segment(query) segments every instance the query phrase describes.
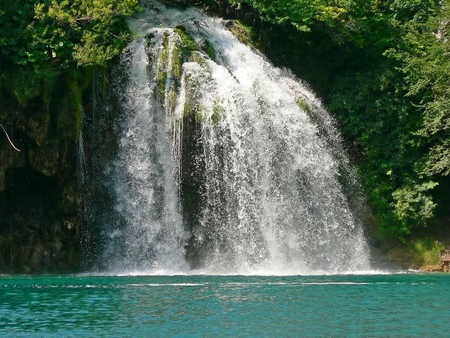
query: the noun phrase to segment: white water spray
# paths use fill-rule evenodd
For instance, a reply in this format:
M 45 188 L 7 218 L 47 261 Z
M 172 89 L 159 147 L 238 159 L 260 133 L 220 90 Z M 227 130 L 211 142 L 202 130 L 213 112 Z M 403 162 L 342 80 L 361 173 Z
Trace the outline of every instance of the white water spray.
M 143 37 L 134 41 L 124 55 L 124 63 L 129 65 L 128 80 L 120 94 L 123 117 L 118 155 L 110 174 L 116 198 L 116 210 L 126 223 L 121 231 L 111 235 L 122 237 L 124 255 L 110 263 L 111 268 L 126 270 L 188 271 L 190 264 L 199 271 L 210 273 L 300 273 L 369 270 L 368 250 L 361 226 L 350 207 L 339 180 L 343 167 L 348 168 L 348 162 L 341 149 L 341 141 L 329 117 L 309 89 L 287 72 L 277 68 L 235 38 L 223 25 L 220 19 L 209 18 L 197 10 L 181 11 L 150 3 L 140 19 L 130 24 Z M 188 180 L 196 181 L 198 201 L 192 201 L 190 195 L 182 195 Z M 183 51 L 186 45 L 184 30 L 195 39 L 199 51 Z M 187 206 L 193 203 L 198 207 L 191 224 L 186 224 Z M 214 48 L 217 58 L 213 61 L 200 47 L 208 44 Z M 185 126 L 190 120 L 195 126 Z

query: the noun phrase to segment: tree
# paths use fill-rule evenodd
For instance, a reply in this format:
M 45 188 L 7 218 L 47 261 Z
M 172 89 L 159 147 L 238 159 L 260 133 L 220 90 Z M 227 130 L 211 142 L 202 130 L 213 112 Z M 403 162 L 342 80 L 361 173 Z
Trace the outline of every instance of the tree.
M 36 97 L 52 85 L 60 74 L 73 72 L 91 66 L 105 67 L 110 59 L 117 56 L 130 39 L 130 33 L 126 25 L 126 17 L 132 15 L 138 8 L 137 0 L 2 0 L 0 4 L 0 88 L 4 88 L 13 93 L 23 106 L 30 99 Z
M 119 53 L 130 37 L 130 32 L 126 29 L 125 18 L 133 14 L 137 7 L 137 0 L 36 0 L 25 0 L 13 1 L 7 0 L 0 7 L 0 47 L 3 58 L 17 65 L 34 65 L 38 67 L 46 63 L 51 63 L 61 68 L 67 68 L 75 63 L 79 66 L 96 65 L 105 66 L 108 61 Z

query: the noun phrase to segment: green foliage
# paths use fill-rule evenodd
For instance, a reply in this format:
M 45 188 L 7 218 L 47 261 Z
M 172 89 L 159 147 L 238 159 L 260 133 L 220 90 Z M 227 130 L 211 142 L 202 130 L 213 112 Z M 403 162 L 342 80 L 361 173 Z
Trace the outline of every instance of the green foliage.
M 64 69 L 75 63 L 79 66 L 92 65 L 105 66 L 107 61 L 119 53 L 129 37 L 129 33 L 125 28 L 124 18 L 131 15 L 137 9 L 137 0 L 75 0 L 71 1 L 65 0 L 19 0 L 14 2 L 7 1 L 0 5 L 0 38 L 1 58 L 17 65 L 32 65 L 38 69 L 50 62 Z
M 450 86 L 450 64 L 449 60 L 450 44 L 448 40 L 449 30 L 450 10 L 448 2 L 437 15 L 430 18 L 426 23 L 412 23 L 408 26 L 406 38 L 407 46 L 404 50 L 397 50 L 395 56 L 402 59 L 405 77 L 410 87 L 409 97 L 415 95 L 421 98 L 418 108 L 423 111 L 423 123 L 418 133 L 428 140 L 429 150 L 423 161 L 423 165 L 420 169 L 422 174 L 429 176 L 439 174 L 445 176 L 450 175 Z
M 393 243 L 386 243 L 384 250 L 386 256 L 407 268 L 420 269 L 418 268 L 429 267 L 440 268 L 440 252 L 445 249 L 445 245 L 437 240 L 430 237 L 425 237 L 423 238 L 418 238 L 412 239 L 403 244 L 398 244 L 392 246 Z
M 351 1 L 342 1 L 338 0 L 334 1 L 324 0 L 279 0 L 275 1 L 271 0 L 231 0 L 230 3 L 238 6 L 243 3 L 248 3 L 261 13 L 263 19 L 274 24 L 282 25 L 287 24 L 291 24 L 300 31 L 310 31 L 315 22 L 323 22 L 332 27 L 342 24 L 352 4 Z
M 427 266 L 440 266 L 440 254 L 445 248 L 444 244 L 430 238 L 426 238 L 424 239 L 417 239 L 412 241 L 408 246 L 408 250 L 410 250 L 413 256 L 413 260 L 416 265 L 420 267 Z
M 432 146 L 428 154 L 425 159 L 425 165 L 422 171 L 425 175 L 431 176 L 434 175 L 439 174 L 447 176 L 450 175 L 450 140 L 447 138 L 443 138 L 436 145 Z
M 14 95 L 20 105 L 25 106 L 29 100 L 40 95 L 43 89 L 43 83 L 46 83 L 47 88 L 51 87 L 56 80 L 57 72 L 51 65 L 43 65 L 39 71 L 31 67 L 16 65 L 4 62 L 6 63 L 0 65 L 0 88 L 5 88 Z
M 112 58 L 118 55 L 130 38 L 130 33 L 126 25 L 125 18 L 133 14 L 138 9 L 136 0 L 3 0 L 0 3 L 0 88 L 13 94 L 21 106 L 27 106 L 32 100 L 41 96 L 47 113 L 52 112 L 52 128 L 58 137 L 77 138 L 81 129 L 82 101 L 81 92 L 88 87 L 95 67 L 105 67 Z
M 395 214 L 399 220 L 407 224 L 411 223 L 411 218 L 414 223 L 424 224 L 425 220 L 432 218 L 434 209 L 436 205 L 432 200 L 431 196 L 426 193 L 439 184 L 431 181 L 420 184 L 414 183 L 416 184 L 411 183 L 409 186 L 405 186 L 395 191 L 392 195 L 395 201 L 393 205 Z
M 351 74 L 339 77 L 330 100 L 329 108 L 340 120 L 344 133 L 355 145 L 354 150 L 358 159 L 360 172 L 365 188 L 375 212 L 378 216 L 380 230 L 384 236 L 394 236 L 403 238 L 410 233 L 410 227 L 422 225 L 421 220 L 410 217 L 408 224 L 397 217 L 392 207 L 395 201 L 393 193 L 412 177 L 417 176 L 411 163 L 415 160 L 418 151 L 414 145 L 421 143 L 419 138 L 410 132 L 420 121 L 420 115 L 410 110 L 411 104 L 405 97 L 406 87 L 398 73 L 390 63 L 386 62 L 383 66 L 355 74 Z M 418 222 L 412 223 L 412 218 Z
M 380 236 L 403 240 L 422 227 L 440 210 L 440 214 L 449 208 L 436 202 L 444 202 L 450 170 L 450 43 L 448 30 L 450 26 L 450 1 L 426 0 L 313 0 L 231 0 L 235 6 L 250 5 L 258 12 L 262 21 L 271 23 L 256 35 L 263 39 L 268 35 L 270 40 L 257 42 L 270 55 L 275 55 L 275 60 L 291 67 L 320 90 L 330 111 L 337 118 L 357 164 L 365 191 L 376 216 Z M 285 55 L 277 60 L 277 53 Z M 291 31 L 294 26 L 298 33 Z

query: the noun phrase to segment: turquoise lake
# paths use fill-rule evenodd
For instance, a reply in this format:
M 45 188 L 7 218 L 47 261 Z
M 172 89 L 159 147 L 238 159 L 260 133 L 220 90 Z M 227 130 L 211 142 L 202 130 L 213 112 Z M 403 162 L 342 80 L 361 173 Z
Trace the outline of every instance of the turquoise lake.
M 450 274 L 403 274 L 312 276 L 212 276 L 205 275 L 189 276 L 97 276 L 75 275 L 53 276 L 0 276 L 0 337 L 187 337 L 450 337 Z

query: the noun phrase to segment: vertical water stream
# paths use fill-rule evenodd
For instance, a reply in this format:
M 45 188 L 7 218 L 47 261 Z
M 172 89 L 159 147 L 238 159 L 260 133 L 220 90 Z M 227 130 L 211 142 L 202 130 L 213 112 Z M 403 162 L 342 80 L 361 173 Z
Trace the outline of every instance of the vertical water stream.
M 341 140 L 331 120 L 311 91 L 286 71 L 274 67 L 265 58 L 237 40 L 219 19 L 210 18 L 196 10 L 180 11 L 148 1 L 144 14 L 129 25 L 140 34 L 123 55 L 121 66 L 126 73 L 126 81 L 119 77 L 114 85 L 120 99 L 121 117 L 117 155 L 108 172 L 109 184 L 114 196 L 114 212 L 121 220 L 121 227 L 112 229 L 106 255 L 110 255 L 110 269 L 185 272 L 192 269 L 209 273 L 294 273 L 339 272 L 369 269 L 368 249 L 355 206 L 343 192 L 342 180 L 352 185 L 357 184 L 341 146 Z M 115 251 L 121 255 L 111 255 Z

